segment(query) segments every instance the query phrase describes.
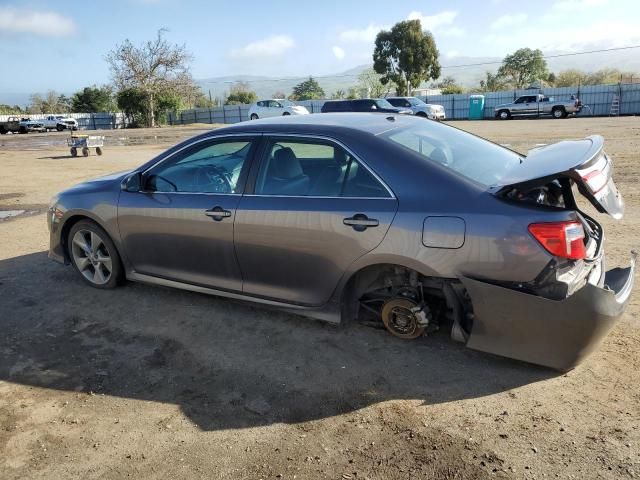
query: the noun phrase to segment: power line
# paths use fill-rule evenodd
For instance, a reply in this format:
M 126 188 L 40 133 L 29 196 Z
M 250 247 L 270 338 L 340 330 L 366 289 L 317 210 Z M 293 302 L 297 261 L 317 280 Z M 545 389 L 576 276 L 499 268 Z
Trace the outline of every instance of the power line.
M 640 48 L 640 45 L 636 45 L 632 46 L 619 47 L 595 50 L 543 56 L 544 59 L 548 59 L 573 56 L 598 53 L 617 51 Z M 303 80 L 309 78 L 309 76 L 298 77 L 270 78 L 258 80 L 240 80 L 245 83 L 266 82 L 271 82 L 292 81 Z M 486 62 L 465 64 L 445 66 L 441 67 L 441 69 L 461 68 L 477 66 L 496 65 L 504 63 L 501 61 L 493 61 L 491 62 Z M 327 75 L 313 76 L 314 79 L 333 78 L 352 78 L 357 77 L 361 74 L 345 74 L 341 75 Z M 228 80 L 226 81 L 217 81 L 205 82 L 208 84 L 232 84 L 237 82 L 239 80 Z
M 636 46 L 617 47 L 613 48 L 570 53 L 551 55 L 546 55 L 542 57 L 545 59 L 573 56 L 615 51 L 631 49 L 640 48 L 640 45 L 634 45 Z M 480 66 L 487 65 L 502 64 L 502 61 L 495 61 L 491 62 L 485 62 L 481 63 L 467 64 L 447 66 L 443 66 L 442 69 L 449 68 L 459 68 L 473 66 Z

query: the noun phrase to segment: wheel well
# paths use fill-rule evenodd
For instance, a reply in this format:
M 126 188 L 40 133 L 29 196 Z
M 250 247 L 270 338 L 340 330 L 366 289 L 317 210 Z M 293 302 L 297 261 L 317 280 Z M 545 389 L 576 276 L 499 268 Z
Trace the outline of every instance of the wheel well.
M 452 335 L 456 340 L 465 341 L 471 329 L 473 315 L 471 303 L 465 288 L 458 279 L 427 276 L 407 267 L 394 264 L 378 264 L 365 267 L 352 275 L 346 283 L 342 293 L 341 303 L 342 311 L 342 321 L 346 322 L 358 318 L 360 311 L 360 300 L 365 294 L 387 287 L 392 289 L 405 287 L 420 288 L 427 296 L 438 297 L 445 306 L 444 317 L 453 326 Z
M 118 247 L 104 227 L 104 226 L 92 218 L 88 216 L 80 214 L 69 217 L 62 226 L 61 233 L 61 241 L 63 248 L 63 253 L 66 261 L 70 262 L 68 247 L 68 239 L 69 233 L 71 229 L 74 225 L 80 221 L 85 220 L 91 221 L 103 229 L 110 238 L 114 245 L 121 259 L 122 259 L 122 255 L 118 248 Z
M 425 112 L 421 111 L 420 111 L 416 113 L 416 116 L 427 117 L 427 114 Z

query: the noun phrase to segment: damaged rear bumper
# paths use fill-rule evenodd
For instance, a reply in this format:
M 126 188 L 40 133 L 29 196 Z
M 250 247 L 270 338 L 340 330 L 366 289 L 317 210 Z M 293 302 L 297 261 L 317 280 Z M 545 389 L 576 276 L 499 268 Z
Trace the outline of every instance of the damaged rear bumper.
M 573 368 L 597 348 L 624 311 L 633 288 L 636 253 L 633 253 L 629 267 L 613 269 L 605 273 L 604 288 L 589 284 L 563 300 L 552 300 L 465 277 L 460 278 L 472 300 L 474 312 L 474 324 L 466 346 L 470 348 L 545 366 L 564 371 Z

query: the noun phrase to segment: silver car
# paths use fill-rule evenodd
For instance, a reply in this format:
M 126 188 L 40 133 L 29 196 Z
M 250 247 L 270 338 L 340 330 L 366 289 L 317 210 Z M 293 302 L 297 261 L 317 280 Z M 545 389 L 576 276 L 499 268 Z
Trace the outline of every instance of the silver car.
M 357 319 L 378 322 L 396 337 L 411 339 L 443 329 L 468 347 L 564 370 L 571 368 L 595 349 L 623 312 L 633 286 L 634 255 L 628 268 L 604 271 L 604 233 L 598 222 L 576 207 L 572 184 L 602 213 L 621 218 L 624 205 L 612 179 L 612 160 L 603 150 L 603 139 L 598 136 L 541 147 L 525 156 L 449 126 L 411 116 L 349 113 L 277 118 L 244 123 L 209 132 L 179 144 L 136 169 L 93 180 L 64 191 L 52 200 L 48 216 L 51 258 L 74 267 L 85 282 L 97 288 L 113 288 L 126 279 L 257 302 L 336 323 Z

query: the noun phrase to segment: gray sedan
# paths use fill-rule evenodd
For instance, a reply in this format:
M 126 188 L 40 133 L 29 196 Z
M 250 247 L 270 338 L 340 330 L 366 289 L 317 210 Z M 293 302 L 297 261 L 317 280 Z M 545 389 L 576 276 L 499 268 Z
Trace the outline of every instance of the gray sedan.
M 134 170 L 89 181 L 60 193 L 51 202 L 48 216 L 51 258 L 74 267 L 85 282 L 96 288 L 113 288 L 126 279 L 257 302 L 336 323 L 355 319 L 377 322 L 398 338 L 413 339 L 445 328 L 454 339 L 472 348 L 564 370 L 573 367 L 595 349 L 625 309 L 633 284 L 634 255 L 630 267 L 604 271 L 604 235 L 601 225 L 576 206 L 573 185 L 602 213 L 621 218 L 624 205 L 612 179 L 612 161 L 603 150 L 603 138 L 598 136 L 538 148 L 524 156 L 453 127 L 402 115 L 356 114 L 326 114 L 261 120 L 224 127 L 185 141 Z

